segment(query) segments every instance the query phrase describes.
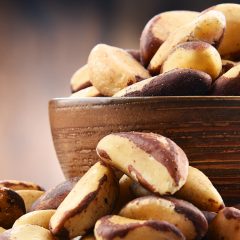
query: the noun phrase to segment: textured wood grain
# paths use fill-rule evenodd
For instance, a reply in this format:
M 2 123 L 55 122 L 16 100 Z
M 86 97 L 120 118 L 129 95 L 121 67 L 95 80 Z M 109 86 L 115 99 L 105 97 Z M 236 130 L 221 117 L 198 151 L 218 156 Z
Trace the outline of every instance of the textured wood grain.
M 230 204 L 240 202 L 240 97 L 150 97 L 148 98 L 102 98 L 80 99 L 59 99 L 50 101 L 49 106 L 49 114 L 53 139 L 57 155 L 65 176 L 68 178 L 81 175 L 97 160 L 95 149 L 97 142 L 104 136 L 112 132 L 127 131 L 142 131 L 159 133 L 174 140 L 186 153 L 190 161 L 191 165 L 196 167 L 203 171 L 209 177 L 225 199 Z

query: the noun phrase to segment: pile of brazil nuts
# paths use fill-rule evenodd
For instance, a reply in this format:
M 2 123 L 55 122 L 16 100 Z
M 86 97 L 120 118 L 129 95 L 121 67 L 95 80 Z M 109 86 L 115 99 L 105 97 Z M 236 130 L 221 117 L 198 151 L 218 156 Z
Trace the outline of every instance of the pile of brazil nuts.
M 173 141 L 158 134 L 142 132 L 120 132 L 110 134 L 104 137 L 98 142 L 96 149 L 99 159 L 83 176 L 70 179 L 46 191 L 35 183 L 10 180 L 0 181 L 0 240 L 67 240 L 71 239 L 92 240 L 199 240 L 240 240 L 240 211 L 237 207 L 226 207 L 221 196 L 206 175 L 196 168 L 189 166 L 189 161 L 183 150 Z
M 98 44 L 91 50 L 86 64 L 76 71 L 73 75 L 70 81 L 72 93 L 71 98 L 107 96 L 108 97 L 131 97 L 154 96 L 178 96 L 227 95 L 229 96 L 240 95 L 240 45 L 240 4 L 225 3 L 213 6 L 201 12 L 187 11 L 170 11 L 161 13 L 151 18 L 142 31 L 139 50 L 123 49 L 104 44 Z

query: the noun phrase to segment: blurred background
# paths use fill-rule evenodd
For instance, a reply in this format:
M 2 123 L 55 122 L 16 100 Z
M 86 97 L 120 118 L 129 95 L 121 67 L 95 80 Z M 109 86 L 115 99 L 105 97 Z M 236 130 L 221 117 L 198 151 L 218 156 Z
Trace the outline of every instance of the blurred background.
M 76 1 L 70 0 L 47 1 L 41 0 L 0 0 L 0 110 L 0 179 L 14 179 L 34 181 L 47 188 L 51 187 L 64 180 L 55 154 L 48 119 L 48 102 L 50 98 L 69 96 L 70 92 L 69 79 L 78 68 L 86 63 L 89 52 L 95 44 L 102 42 L 124 48 L 138 48 L 141 31 L 150 18 L 163 11 L 182 9 L 200 11 L 213 5 L 227 1 L 217 1 L 191 0 L 187 1 L 153 0 L 80 0 Z M 240 3 L 240 1 L 228 1 L 231 2 Z

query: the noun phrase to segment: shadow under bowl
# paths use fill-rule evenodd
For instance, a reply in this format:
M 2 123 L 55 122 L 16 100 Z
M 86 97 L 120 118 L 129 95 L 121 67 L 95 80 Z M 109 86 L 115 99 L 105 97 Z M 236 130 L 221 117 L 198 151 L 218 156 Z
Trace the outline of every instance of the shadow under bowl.
M 160 97 L 128 98 L 110 98 L 106 97 L 86 98 L 79 98 L 75 99 L 65 98 L 54 99 L 49 102 L 49 112 L 50 122 L 53 140 L 57 156 L 64 174 L 66 178 L 83 175 L 88 169 L 92 165 L 98 160 L 95 150 L 97 144 L 100 139 L 106 135 L 113 132 L 128 131 L 141 131 L 158 133 L 171 139 L 177 143 L 185 152 L 189 159 L 191 165 L 203 171 L 210 179 L 228 204 L 235 204 L 240 202 L 240 97 L 214 97 L 216 96 L 192 97 L 187 96 L 185 97 Z

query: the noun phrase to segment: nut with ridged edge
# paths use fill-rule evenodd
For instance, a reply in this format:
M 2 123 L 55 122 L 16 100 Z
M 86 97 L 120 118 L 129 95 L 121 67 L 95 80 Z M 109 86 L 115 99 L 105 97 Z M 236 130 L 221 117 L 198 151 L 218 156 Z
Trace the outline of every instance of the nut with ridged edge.
M 130 132 L 122 132 L 110 134 L 101 139 L 98 144 L 96 150 L 100 158 L 106 163 L 120 170 L 152 192 L 160 194 L 172 194 L 181 188 L 186 181 L 188 173 L 188 160 L 182 149 L 175 143 L 166 137 L 152 133 Z

